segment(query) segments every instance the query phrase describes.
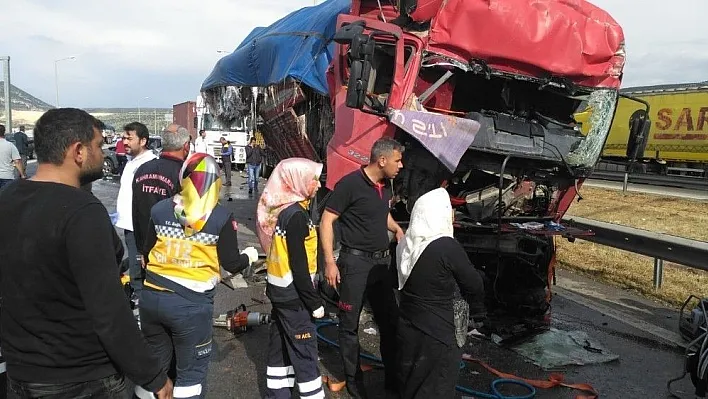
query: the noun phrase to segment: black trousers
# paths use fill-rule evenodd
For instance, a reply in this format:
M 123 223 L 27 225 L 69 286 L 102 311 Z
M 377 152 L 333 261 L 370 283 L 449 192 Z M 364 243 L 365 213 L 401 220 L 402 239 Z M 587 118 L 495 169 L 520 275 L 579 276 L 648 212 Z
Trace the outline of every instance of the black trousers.
M 213 304 L 196 303 L 188 300 L 176 293 L 157 291 L 149 288 L 141 291 L 139 309 L 141 321 L 141 329 L 147 343 L 161 362 L 163 367 L 174 380 L 174 396 L 178 398 L 203 399 L 207 397 L 207 374 L 212 351 L 213 319 Z M 145 394 L 145 390 L 136 386 L 136 391 Z
M 447 345 L 417 329 L 411 322 L 404 318 L 400 318 L 398 323 L 397 334 L 398 351 L 397 356 L 397 369 L 399 393 L 401 399 L 448 398 L 455 397 L 455 388 L 458 379 L 462 350 L 455 344 Z
M 339 332 L 338 336 L 345 377 L 348 381 L 361 380 L 362 376 L 360 366 L 360 348 L 358 336 L 359 321 L 364 299 L 368 299 L 372 309 L 375 321 L 378 325 L 380 337 L 380 350 L 385 369 L 385 388 L 396 389 L 395 367 L 396 351 L 396 326 L 398 315 L 398 308 L 394 294 L 394 276 L 390 266 L 390 258 L 376 260 L 361 256 L 357 256 L 345 253 L 340 253 L 338 264 L 341 280 L 340 286 L 339 315 Z
M 226 161 L 225 162 L 222 158 L 222 168 L 224 172 L 225 178 L 225 185 L 229 186 L 233 183 L 231 183 L 232 169 L 232 163 L 230 160 Z
M 315 326 L 308 311 L 303 308 L 297 310 L 280 308 L 275 305 L 272 310 L 273 322 L 270 327 L 270 337 L 266 377 L 267 388 L 265 398 L 270 399 L 287 399 L 291 397 L 291 392 L 297 382 L 300 399 L 321 399 L 325 397 L 318 365 L 318 357 L 317 340 Z
M 77 383 L 64 383 L 52 384 L 23 382 L 10 380 L 10 391 L 14 394 L 14 398 L 31 399 L 38 398 L 49 399 L 103 398 L 106 399 L 130 399 L 132 395 L 127 390 L 125 378 L 119 374 L 110 376 L 96 380 Z M 1 397 L 5 397 L 5 392 L 3 392 Z

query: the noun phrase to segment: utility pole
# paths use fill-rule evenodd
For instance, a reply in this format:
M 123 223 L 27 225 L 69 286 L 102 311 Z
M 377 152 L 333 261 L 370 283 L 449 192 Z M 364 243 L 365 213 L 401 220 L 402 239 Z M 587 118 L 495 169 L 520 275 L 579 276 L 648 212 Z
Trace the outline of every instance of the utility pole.
M 154 134 L 157 135 L 157 119 L 156 108 L 154 108 Z
M 3 63 L 4 81 L 5 103 L 6 130 L 7 134 L 12 133 L 12 127 L 11 104 L 11 96 L 10 89 L 11 85 L 10 80 L 10 56 L 4 56 L 0 58 Z
M 140 104 L 141 100 L 145 99 L 149 99 L 149 97 L 147 96 L 140 99 L 139 98 L 137 103 L 138 107 L 138 122 L 141 122 L 141 108 Z
M 56 100 L 55 104 L 56 108 L 59 108 L 59 95 L 58 74 L 58 64 L 60 61 L 69 60 L 73 60 L 77 57 L 73 56 L 72 56 L 60 59 L 54 61 L 55 65 L 55 80 Z

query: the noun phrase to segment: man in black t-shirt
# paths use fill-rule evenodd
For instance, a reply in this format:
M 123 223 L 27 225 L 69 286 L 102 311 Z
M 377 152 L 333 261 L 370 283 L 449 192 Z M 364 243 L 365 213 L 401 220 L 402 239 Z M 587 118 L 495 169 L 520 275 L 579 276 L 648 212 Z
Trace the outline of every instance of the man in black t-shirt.
M 39 397 L 51 392 L 53 398 L 101 397 L 115 399 L 128 397 L 125 377 L 161 398 L 172 398 L 172 383 L 142 338 L 120 283 L 118 261 L 123 249 L 106 209 L 98 199 L 79 187 L 102 177 L 103 141 L 99 121 L 81 109 L 64 108 L 48 110 L 36 123 L 34 133 L 38 163 L 37 171 L 31 180 L 20 180 L 0 191 L 0 220 L 12 229 L 0 229 L 0 291 L 2 295 L 2 354 L 6 360 L 9 388 L 19 397 Z
M 358 323 L 365 296 L 371 305 L 380 334 L 380 349 L 386 372 L 385 384 L 387 390 L 396 392 L 395 353 L 395 329 L 398 312 L 393 289 L 395 285 L 394 271 L 390 270 L 391 261 L 389 231 L 394 232 L 397 241 L 405 234 L 389 213 L 392 199 L 391 181 L 403 166 L 402 159 L 403 146 L 391 138 L 383 138 L 376 141 L 372 147 L 369 165 L 344 176 L 336 185 L 326 207 L 320 225 L 321 242 L 326 266 L 325 278 L 332 287 L 339 285 L 339 341 L 347 388 L 353 398 L 366 397 L 359 362 Z M 341 230 L 341 246 L 339 258 L 336 263 L 333 254 L 334 242 L 333 223 L 339 219 Z

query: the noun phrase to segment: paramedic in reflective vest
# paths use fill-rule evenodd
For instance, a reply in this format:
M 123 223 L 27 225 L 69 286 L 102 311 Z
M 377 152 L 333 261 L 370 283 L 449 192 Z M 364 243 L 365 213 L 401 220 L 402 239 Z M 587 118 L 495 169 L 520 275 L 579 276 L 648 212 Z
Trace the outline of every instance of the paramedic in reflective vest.
M 302 158 L 290 158 L 282 161 L 277 165 L 265 187 L 257 209 L 257 231 L 262 248 L 269 248 L 267 259 L 267 296 L 271 300 L 273 323 L 270 328 L 270 339 L 266 375 L 266 398 L 273 399 L 290 398 L 296 381 L 300 398 L 305 399 L 325 398 L 318 366 L 318 356 L 315 326 L 312 319 L 324 317 L 323 303 L 313 283 L 317 268 L 317 234 L 308 211 L 310 199 L 314 197 L 320 185 L 318 180 L 324 165 Z
M 385 368 L 385 387 L 387 391 L 396 392 L 395 355 L 396 350 L 395 335 L 397 306 L 394 294 L 395 280 L 395 271 L 390 268 L 391 257 L 389 251 L 390 242 L 388 231 L 394 232 L 397 240 L 403 237 L 403 231 L 389 214 L 392 197 L 392 190 L 389 181 L 395 177 L 403 166 L 402 161 L 403 146 L 393 139 L 383 138 L 375 142 L 371 151 L 370 164 L 343 177 L 336 185 L 331 197 L 327 202 L 320 226 L 322 249 L 326 266 L 325 278 L 333 288 L 339 284 L 339 341 L 347 388 L 351 396 L 357 398 L 366 396 L 362 382 L 359 354 L 358 328 L 361 311 L 365 297 L 369 300 L 380 335 L 380 350 Z M 341 248 L 339 257 L 336 263 L 333 254 L 334 237 L 333 222 L 339 219 L 341 230 Z
M 195 153 L 186 160 L 180 172 L 181 192 L 174 197 L 160 201 L 152 208 L 150 224 L 144 250 L 148 255 L 144 288 L 140 298 L 140 312 L 142 331 L 148 343 L 159 355 L 166 370 L 175 373 L 170 367 L 174 352 L 176 370 L 174 398 L 205 398 L 208 364 L 212 349 L 213 298 L 220 278 L 220 266 L 232 273 L 237 273 L 247 267 L 258 259 L 258 253 L 252 246 L 239 253 L 237 239 L 237 224 L 231 212 L 218 203 L 221 186 L 218 163 L 211 156 L 201 153 Z M 141 398 L 146 394 L 137 386 L 136 395 Z

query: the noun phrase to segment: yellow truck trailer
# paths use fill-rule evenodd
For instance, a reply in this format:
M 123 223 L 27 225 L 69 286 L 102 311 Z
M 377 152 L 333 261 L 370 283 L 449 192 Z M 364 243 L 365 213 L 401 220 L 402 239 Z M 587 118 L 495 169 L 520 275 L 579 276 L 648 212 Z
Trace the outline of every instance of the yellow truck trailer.
M 623 88 L 620 93 L 643 99 L 649 103 L 651 124 L 646 149 L 641 163 L 648 172 L 667 174 L 687 174 L 708 177 L 708 81 L 700 83 L 695 83 Z M 604 162 L 622 163 L 627 160 L 626 154 L 629 129 L 628 121 L 633 113 L 641 108 L 641 104 L 625 98 L 620 98 L 614 120 L 604 148 L 602 157 Z M 579 113 L 576 118 L 580 122 L 587 118 L 587 113 Z

